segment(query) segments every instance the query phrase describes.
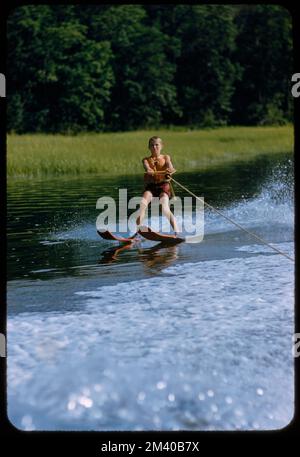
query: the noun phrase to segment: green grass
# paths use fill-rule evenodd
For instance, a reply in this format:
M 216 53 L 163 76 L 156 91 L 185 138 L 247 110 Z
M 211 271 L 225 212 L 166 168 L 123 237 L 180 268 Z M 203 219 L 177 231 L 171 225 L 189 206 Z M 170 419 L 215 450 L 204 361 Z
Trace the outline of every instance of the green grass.
M 263 154 L 270 154 L 293 151 L 293 125 L 268 127 L 228 127 L 209 130 L 157 130 L 153 130 L 120 133 L 84 134 L 73 136 L 40 134 L 22 135 L 11 134 L 7 136 L 7 176 L 44 176 L 88 174 L 105 174 L 112 175 L 137 174 L 143 171 L 141 162 L 142 158 L 149 154 L 147 147 L 149 137 L 156 135 L 160 136 L 164 143 L 163 152 L 170 154 L 177 171 L 192 171 L 208 168 L 222 163 L 235 161 L 248 160 L 255 156 Z

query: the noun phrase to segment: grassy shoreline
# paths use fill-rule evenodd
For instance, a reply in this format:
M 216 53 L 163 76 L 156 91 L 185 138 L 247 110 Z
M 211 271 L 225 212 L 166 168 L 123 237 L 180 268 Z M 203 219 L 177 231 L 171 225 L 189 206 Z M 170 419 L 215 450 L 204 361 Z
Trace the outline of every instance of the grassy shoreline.
M 208 130 L 188 130 L 184 131 L 158 130 L 148 130 L 119 133 L 91 133 L 74 136 L 42 134 L 23 135 L 9 134 L 7 138 L 7 173 L 9 177 L 25 176 L 29 177 L 71 175 L 101 174 L 110 175 L 138 174 L 143 172 L 141 159 L 150 153 L 147 149 L 148 139 L 154 135 L 160 136 L 164 142 L 164 152 L 171 155 L 174 164 L 177 170 L 181 172 L 203 170 L 224 163 L 236 161 L 248 160 L 262 154 L 272 154 L 286 152 L 293 152 L 294 147 L 293 128 L 292 124 L 284 126 L 260 127 L 227 127 Z

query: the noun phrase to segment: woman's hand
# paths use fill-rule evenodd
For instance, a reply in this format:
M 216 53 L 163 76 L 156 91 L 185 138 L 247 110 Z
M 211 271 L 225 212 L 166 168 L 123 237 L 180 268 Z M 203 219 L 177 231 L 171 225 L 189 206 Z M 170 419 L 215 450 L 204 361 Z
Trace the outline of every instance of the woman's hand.
M 172 174 L 176 172 L 177 171 L 173 168 L 168 168 L 167 167 L 166 172 L 171 175 Z
M 172 163 L 171 159 L 169 155 L 165 155 L 165 160 L 166 168 L 167 172 L 171 174 L 175 173 L 176 170 L 175 169 Z

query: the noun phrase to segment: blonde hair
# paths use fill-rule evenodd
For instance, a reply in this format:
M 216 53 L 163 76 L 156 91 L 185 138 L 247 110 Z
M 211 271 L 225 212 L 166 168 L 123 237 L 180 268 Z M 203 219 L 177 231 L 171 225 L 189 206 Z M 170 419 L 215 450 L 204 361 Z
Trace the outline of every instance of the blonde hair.
M 148 144 L 148 148 L 150 148 L 152 144 L 156 141 L 161 141 L 159 142 L 163 143 L 161 138 L 157 136 L 154 136 L 150 138 Z

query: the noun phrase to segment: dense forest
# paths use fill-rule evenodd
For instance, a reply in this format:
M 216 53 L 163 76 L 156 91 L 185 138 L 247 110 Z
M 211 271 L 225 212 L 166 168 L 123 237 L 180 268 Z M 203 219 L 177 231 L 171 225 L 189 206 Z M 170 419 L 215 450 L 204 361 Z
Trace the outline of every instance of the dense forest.
M 288 9 L 274 5 L 79 5 L 30 5 L 16 8 L 10 15 L 7 22 L 8 51 L 7 62 L 7 130 L 19 133 L 31 132 L 74 133 L 86 131 L 121 131 L 162 126 L 213 127 L 223 125 L 252 125 L 283 124 L 292 120 L 292 101 L 290 95 L 290 80 L 293 60 L 292 23 Z

